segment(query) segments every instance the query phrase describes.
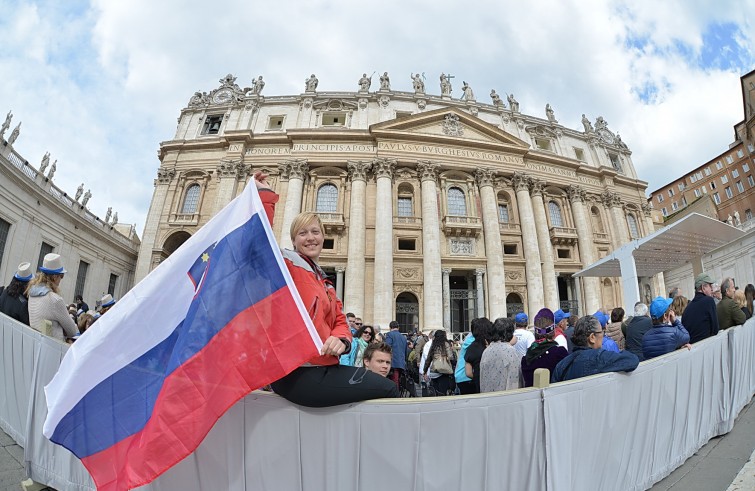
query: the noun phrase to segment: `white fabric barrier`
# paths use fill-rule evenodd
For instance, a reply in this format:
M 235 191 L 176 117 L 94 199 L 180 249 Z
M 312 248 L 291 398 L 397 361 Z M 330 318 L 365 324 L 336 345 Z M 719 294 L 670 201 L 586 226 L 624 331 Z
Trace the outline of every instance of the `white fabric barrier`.
M 301 409 L 270 393 L 255 392 L 236 404 L 220 419 L 196 451 L 152 483 L 138 489 L 154 491 L 215 489 L 252 490 L 276 489 L 297 490 L 408 489 L 418 491 L 449 489 L 522 489 L 526 490 L 597 489 L 638 490 L 647 488 L 670 473 L 712 437 L 729 431 L 740 410 L 751 400 L 755 386 L 755 320 L 693 346 L 692 351 L 682 350 L 642 364 L 633 374 L 611 373 L 559 384 L 543 390 L 533 389 L 463 397 L 379 401 L 322 409 Z M 43 387 L 52 377 L 67 347 L 1 315 L 3 351 L 0 398 L 0 425 L 24 447 L 30 478 L 61 490 L 92 490 L 94 485 L 80 462 L 68 451 L 46 440 L 41 431 L 46 411 Z

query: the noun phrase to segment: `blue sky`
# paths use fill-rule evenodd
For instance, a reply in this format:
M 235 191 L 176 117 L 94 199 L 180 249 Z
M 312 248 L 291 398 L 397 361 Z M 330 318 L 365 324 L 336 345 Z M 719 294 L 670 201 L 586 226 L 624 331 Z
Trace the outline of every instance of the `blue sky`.
M 640 177 L 649 182 L 649 192 L 724 151 L 733 138 L 733 125 L 743 118 L 739 76 L 755 68 L 752 16 L 755 0 L 707 2 L 668 1 L 664 2 L 543 1 L 535 2 L 472 1 L 461 3 L 384 1 L 378 7 L 360 2 L 253 2 L 238 1 L 202 2 L 167 1 L 0 1 L 0 114 L 13 110 L 15 123 L 24 121 L 16 149 L 35 166 L 47 150 L 58 163 L 55 184 L 72 194 L 81 182 L 92 189 L 91 210 L 102 217 L 111 205 L 123 223 L 135 223 L 141 236 L 153 189 L 159 143 L 172 138 L 178 115 L 195 90 L 210 91 L 226 73 L 233 73 L 243 87 L 261 73 L 265 78 L 267 95 L 299 94 L 309 73 L 317 73 L 321 90 L 354 90 L 360 74 L 388 71 L 396 90 L 410 90 L 409 72 L 424 72 L 433 82 L 442 71 L 468 81 L 480 98 L 493 87 L 500 93 L 515 93 L 524 112 L 541 116 L 546 102 L 552 105 L 561 124 L 581 129 L 580 115 L 603 116 L 629 146 Z

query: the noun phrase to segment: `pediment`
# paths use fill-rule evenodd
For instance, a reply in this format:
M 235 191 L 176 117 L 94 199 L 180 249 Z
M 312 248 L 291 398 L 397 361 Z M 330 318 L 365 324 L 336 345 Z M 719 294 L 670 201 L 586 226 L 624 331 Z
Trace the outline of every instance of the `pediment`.
M 516 147 L 525 150 L 529 149 L 529 145 L 523 141 L 498 127 L 457 109 L 453 108 L 444 108 L 397 119 L 383 122 L 370 126 L 370 132 L 377 137 L 382 137 L 417 140 L 452 141 L 457 144 L 463 142 L 476 142 L 499 146 Z

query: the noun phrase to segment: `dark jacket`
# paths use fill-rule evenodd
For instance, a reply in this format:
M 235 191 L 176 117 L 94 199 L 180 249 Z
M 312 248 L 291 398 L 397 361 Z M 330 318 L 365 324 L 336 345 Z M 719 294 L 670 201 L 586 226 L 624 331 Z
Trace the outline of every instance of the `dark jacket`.
M 690 334 L 690 343 L 696 343 L 711 336 L 715 336 L 719 331 L 719 323 L 714 299 L 698 291 L 686 307 L 682 317 L 682 323 Z
M 397 330 L 390 330 L 385 336 L 385 343 L 391 347 L 392 351 L 392 363 L 391 368 L 406 369 L 407 341 L 404 335 Z
M 550 342 L 539 341 L 531 345 L 526 354 L 521 360 L 521 367 L 522 387 L 532 387 L 534 382 L 534 371 L 539 368 L 543 368 L 547 369 L 552 373 L 559 362 L 568 355 L 567 349 L 557 345 L 555 342 Z
M 660 356 L 673 351 L 690 342 L 690 337 L 688 332 L 677 318 L 673 325 L 665 324 L 655 325 L 644 335 L 642 343 L 643 352 L 645 360 Z
M 627 350 L 637 355 L 641 362 L 645 360 L 642 349 L 642 341 L 644 334 L 652 328 L 652 320 L 647 316 L 634 316 L 628 324 L 626 331 L 626 350 Z
M 637 356 L 626 350 L 620 353 L 574 345 L 574 351 L 561 361 L 557 365 L 551 376 L 551 383 L 565 381 L 601 373 L 624 371 L 633 371 L 640 364 Z
M 745 314 L 733 299 L 724 295 L 722 299 L 717 306 L 717 315 L 720 329 L 727 329 L 731 327 L 741 325 L 745 322 L 746 318 Z
M 22 294 L 15 297 L 10 296 L 7 291 L 3 291 L 0 295 L 0 312 L 18 321 L 30 326 L 28 307 L 28 299 Z

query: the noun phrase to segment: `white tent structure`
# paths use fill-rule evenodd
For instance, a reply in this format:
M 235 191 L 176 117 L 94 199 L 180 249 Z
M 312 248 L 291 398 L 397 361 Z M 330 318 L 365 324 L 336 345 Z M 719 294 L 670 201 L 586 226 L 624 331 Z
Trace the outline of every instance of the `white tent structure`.
M 607 256 L 592 264 L 574 275 L 584 277 L 621 277 L 623 289 L 623 305 L 630 310 L 640 299 L 638 276 L 652 276 L 660 272 L 668 271 L 692 261 L 695 274 L 702 272 L 701 257 L 712 250 L 745 236 L 744 232 L 726 223 L 697 213 L 692 214 L 643 238 L 634 240 L 617 249 Z

